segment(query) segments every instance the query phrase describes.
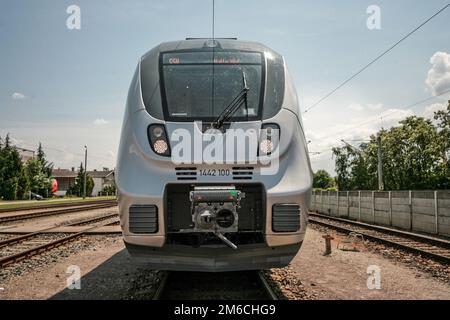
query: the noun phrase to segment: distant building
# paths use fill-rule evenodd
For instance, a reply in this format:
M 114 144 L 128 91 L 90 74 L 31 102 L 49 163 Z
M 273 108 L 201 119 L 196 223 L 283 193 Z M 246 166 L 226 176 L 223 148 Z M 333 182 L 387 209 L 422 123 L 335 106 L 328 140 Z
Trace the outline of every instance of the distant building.
M 71 187 L 75 185 L 76 178 L 78 175 L 78 171 L 75 171 L 75 169 L 73 166 L 71 170 L 65 169 L 53 169 L 52 173 L 52 177 L 56 179 L 58 184 L 58 191 L 54 194 L 57 196 L 65 196 L 67 192 Z M 114 176 L 114 171 L 107 168 L 103 168 L 103 170 L 98 170 L 88 171 L 87 174 L 92 178 L 94 183 L 94 187 L 90 196 L 98 196 L 105 186 L 111 186 L 115 185 Z
M 88 171 L 88 176 L 92 177 L 92 178 L 94 182 L 94 187 L 92 192 L 92 196 L 98 196 L 103 189 L 107 186 L 114 186 L 115 184 L 114 174 L 114 170 L 110 170 L 107 168 L 103 168 L 103 170 L 99 171 L 96 170 L 92 171 Z
M 23 148 L 21 148 L 16 146 L 14 147 L 18 152 L 22 162 L 24 163 L 31 159 L 35 157 L 35 151 Z
M 60 169 L 60 168 L 52 170 L 52 177 L 56 179 L 58 184 L 58 190 L 55 194 L 55 195 L 60 196 L 65 196 L 68 190 L 74 185 L 75 185 L 75 181 L 78 174 L 78 173 L 73 166 L 71 170 L 65 169 Z

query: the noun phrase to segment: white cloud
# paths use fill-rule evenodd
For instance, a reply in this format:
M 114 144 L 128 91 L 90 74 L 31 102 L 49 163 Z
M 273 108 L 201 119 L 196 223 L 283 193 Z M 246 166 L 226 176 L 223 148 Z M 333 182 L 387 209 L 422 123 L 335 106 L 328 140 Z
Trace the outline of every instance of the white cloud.
M 93 123 L 95 124 L 93 125 L 100 126 L 105 125 L 109 122 L 107 121 L 106 120 L 102 118 L 100 118 L 96 119 Z
M 360 104 L 355 103 L 351 105 L 364 107 L 362 111 L 351 115 L 348 110 L 343 114 L 339 114 L 327 123 L 321 124 L 316 126 L 310 125 L 310 128 L 306 131 L 307 139 L 312 141 L 308 146 L 310 152 L 320 152 L 320 154 L 311 154 L 311 162 L 314 171 L 322 168 L 334 174 L 334 161 L 332 158 L 331 148 L 342 145 L 341 138 L 352 144 L 357 145 L 364 140 L 368 140 L 372 134 L 374 134 L 382 128 L 388 129 L 393 126 L 398 126 L 400 121 L 415 114 L 412 109 L 401 109 L 391 108 L 379 113 L 374 114 L 368 109 L 384 108 L 383 104 L 368 105 L 365 106 Z
M 377 111 L 383 109 L 383 104 L 379 103 L 375 104 L 369 104 L 368 103 L 367 108 L 372 111 Z
M 355 111 L 360 111 L 364 110 L 364 108 L 361 104 L 355 103 L 353 103 L 349 105 L 346 107 L 350 110 Z
M 446 110 L 446 104 L 444 103 L 436 103 L 425 107 L 423 114 L 423 117 L 428 119 L 432 119 L 433 121 L 434 113 L 437 111 L 442 110 Z
M 18 92 L 14 92 L 11 96 L 12 99 L 15 100 L 21 100 L 26 98 L 26 96 L 22 93 Z
M 383 104 L 379 103 L 375 104 L 370 104 L 364 105 L 357 103 L 351 103 L 351 104 L 347 106 L 347 109 L 354 111 L 358 111 L 357 112 L 365 110 L 372 111 L 378 111 L 382 109 L 383 109 Z
M 10 135 L 10 141 L 13 145 L 18 146 L 20 147 L 24 142 L 24 140 L 15 138 L 16 137 L 11 137 Z
M 400 109 L 392 108 L 394 109 L 389 109 L 382 113 L 379 118 L 380 118 L 379 124 L 383 126 L 385 129 L 389 129 L 390 127 L 399 125 L 399 121 L 403 120 L 408 117 L 416 115 L 412 109 Z
M 450 54 L 445 52 L 439 52 L 434 53 L 430 60 L 432 66 L 428 73 L 425 83 L 431 89 L 433 94 L 437 95 L 445 91 L 450 89 Z
M 79 166 L 81 162 L 84 162 L 84 145 L 88 145 L 88 168 L 101 170 L 104 167 L 115 168 L 116 157 L 109 157 L 107 152 L 116 150 L 120 139 L 120 122 L 111 120 L 107 125 L 101 128 L 91 125 L 87 125 L 83 122 L 77 123 L 70 122 L 62 123 L 48 123 L 22 122 L 20 127 L 15 127 L 8 125 L 0 126 L 0 135 L 3 139 L 9 131 L 11 137 L 18 141 L 20 146 L 31 149 L 36 149 L 40 140 L 43 144 L 44 150 L 49 161 L 53 162 L 56 168 L 58 167 L 68 169 Z M 65 134 L 55 134 L 55 132 L 62 132 Z

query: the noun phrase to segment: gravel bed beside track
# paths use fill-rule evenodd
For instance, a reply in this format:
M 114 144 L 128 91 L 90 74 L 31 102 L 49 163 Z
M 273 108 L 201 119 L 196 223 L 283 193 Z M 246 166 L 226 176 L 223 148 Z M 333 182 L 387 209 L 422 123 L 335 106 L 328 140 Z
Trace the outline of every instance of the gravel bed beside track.
M 214 273 L 202 272 L 180 272 L 178 271 L 169 273 L 159 299 L 164 300 L 256 300 L 265 300 L 270 299 L 265 288 L 262 283 L 257 272 L 253 271 L 223 272 Z
M 79 240 L 36 257 L 10 266 L 0 271 L 0 300 L 9 299 L 152 299 L 163 273 L 148 269 L 144 260 L 131 259 L 125 249 L 120 235 L 110 236 L 86 236 Z M 414 269 L 408 264 L 385 256 L 364 246 L 360 252 L 350 252 L 337 250 L 334 241 L 332 255 L 322 256 L 324 245 L 322 236 L 325 232 L 318 232 L 314 227 L 308 229 L 304 243 L 299 253 L 294 259 L 289 267 L 273 269 L 265 271 L 266 278 L 281 299 L 450 299 L 450 284 L 431 276 L 428 272 Z M 369 290 L 366 286 L 367 276 L 366 267 L 373 264 L 379 265 L 382 272 L 382 288 L 378 290 Z M 81 290 L 68 290 L 65 283 L 70 275 L 66 269 L 72 265 L 79 266 L 82 274 L 81 283 Z
M 270 285 L 273 291 L 275 292 L 279 299 L 286 300 L 312 300 L 317 298 L 317 294 L 312 291 L 301 282 L 292 268 L 289 266 L 284 268 L 276 268 L 264 271 L 264 274 Z
M 69 221 L 88 218 L 97 216 L 97 215 L 118 212 L 118 207 L 111 207 L 109 208 L 104 208 L 85 211 L 76 212 L 63 214 L 54 216 L 50 216 L 38 218 L 34 218 L 20 221 L 16 221 L 4 222 L 0 224 L 0 232 L 8 226 L 12 226 L 25 227 L 29 226 L 34 227 L 48 227 L 62 225 Z
M 51 242 L 51 241 L 63 238 L 69 235 L 65 233 L 60 233 L 56 234 L 39 234 L 30 239 L 25 240 L 20 242 L 8 245 L 0 249 L 0 258 L 8 256 L 17 252 L 21 251 L 25 248 L 30 248 L 38 245 L 44 243 Z
M 419 270 L 426 272 L 444 282 L 450 283 L 450 265 L 426 258 L 418 254 L 409 252 L 369 240 L 364 240 L 364 247 L 372 252 L 377 253 L 396 262 L 401 262 Z M 347 237 L 344 233 L 321 226 L 311 224 L 308 226 L 325 234 L 326 233 L 333 234 L 343 238 Z
M 17 236 L 14 234 L 0 234 L 0 241 L 6 240 L 12 238 Z
M 19 276 L 32 271 L 39 267 L 44 267 L 50 264 L 56 263 L 74 254 L 87 249 L 92 246 L 97 242 L 102 240 L 103 236 L 84 236 L 79 239 L 64 245 L 22 261 L 13 264 L 0 269 L 0 283 L 9 280 L 10 278 Z M 57 236 L 56 234 L 51 236 Z
M 123 299 L 130 300 L 150 300 L 154 297 L 156 292 L 159 287 L 162 280 L 165 274 L 165 271 L 149 270 L 144 268 L 140 268 L 133 276 L 131 281 L 129 290 L 124 294 Z

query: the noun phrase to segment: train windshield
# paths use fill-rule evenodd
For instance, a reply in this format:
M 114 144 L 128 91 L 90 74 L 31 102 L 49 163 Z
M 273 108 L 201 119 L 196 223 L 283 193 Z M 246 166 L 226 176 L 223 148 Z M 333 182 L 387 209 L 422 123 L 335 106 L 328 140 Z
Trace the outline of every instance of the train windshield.
M 243 89 L 243 72 L 246 76 L 247 84 L 249 89 L 247 97 L 247 107 L 241 106 L 233 116 L 230 121 L 256 120 L 261 118 L 262 74 L 262 57 L 261 53 L 246 52 L 194 52 L 185 52 L 181 53 L 167 53 L 162 55 L 162 90 L 166 119 L 176 121 L 189 121 L 196 120 L 213 121 Z

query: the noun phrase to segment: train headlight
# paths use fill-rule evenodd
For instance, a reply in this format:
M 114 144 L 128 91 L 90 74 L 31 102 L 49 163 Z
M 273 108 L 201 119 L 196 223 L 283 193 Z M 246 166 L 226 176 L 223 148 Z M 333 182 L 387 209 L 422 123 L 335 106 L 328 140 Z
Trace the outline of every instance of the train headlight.
M 268 139 L 265 139 L 260 142 L 259 147 L 262 154 L 271 154 L 273 150 L 273 143 L 272 141 Z
M 158 140 L 154 143 L 153 148 L 155 151 L 157 153 L 161 155 L 165 153 L 168 149 L 168 147 L 167 143 L 163 140 Z
M 156 138 L 160 138 L 164 133 L 164 129 L 160 126 L 153 126 L 152 131 L 152 136 L 153 134 Z
M 168 141 L 166 132 L 165 127 L 163 124 L 151 124 L 148 128 L 148 135 L 150 142 L 151 147 L 154 152 L 159 155 L 164 156 L 170 156 L 171 154 L 170 147 Z
M 270 155 L 278 147 L 280 136 L 280 129 L 278 125 L 273 123 L 267 123 L 262 125 L 261 130 L 259 142 L 258 154 L 259 156 Z

